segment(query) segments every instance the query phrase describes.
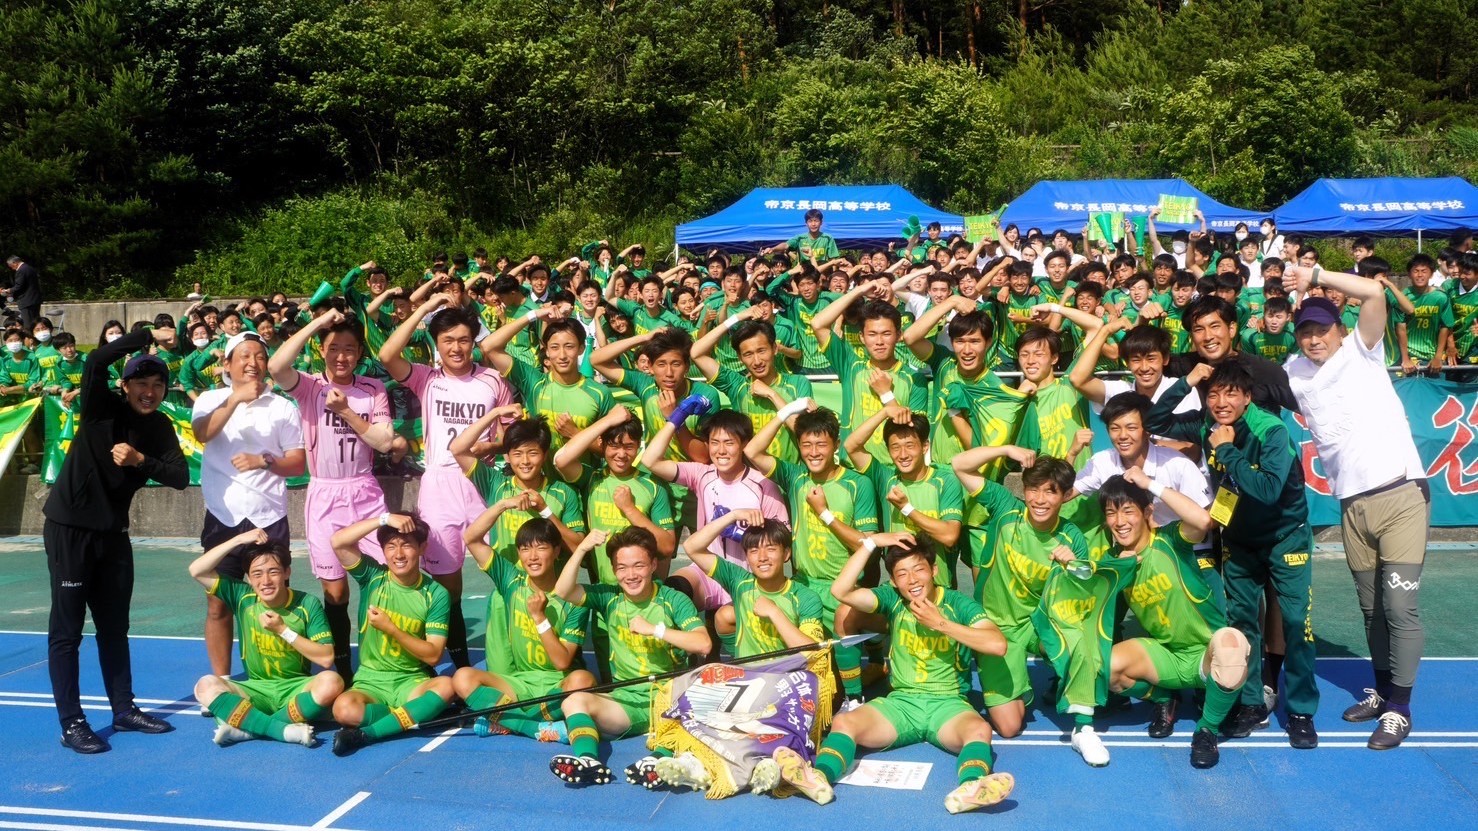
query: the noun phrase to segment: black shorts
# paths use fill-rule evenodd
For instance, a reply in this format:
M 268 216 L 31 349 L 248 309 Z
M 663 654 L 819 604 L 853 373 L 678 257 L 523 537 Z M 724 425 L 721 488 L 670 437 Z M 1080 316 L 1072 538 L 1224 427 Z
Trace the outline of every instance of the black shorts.
M 234 526 L 227 526 L 207 510 L 200 538 L 203 549 L 207 551 L 247 531 L 259 528 L 248 519 Z M 238 552 L 233 551 L 220 562 L 215 570 L 220 574 L 240 580 L 244 579 L 244 571 Z M 290 548 L 290 530 L 287 516 L 262 528 L 267 534 L 271 541 L 280 543 L 285 547 Z

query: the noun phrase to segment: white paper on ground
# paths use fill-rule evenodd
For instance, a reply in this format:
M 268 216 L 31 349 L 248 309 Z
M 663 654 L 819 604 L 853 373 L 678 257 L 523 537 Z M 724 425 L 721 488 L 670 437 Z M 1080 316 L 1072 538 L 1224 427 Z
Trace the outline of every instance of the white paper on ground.
M 860 760 L 853 771 L 839 780 L 843 784 L 858 786 L 908 790 L 922 790 L 934 763 L 912 762 L 894 762 L 875 760 Z

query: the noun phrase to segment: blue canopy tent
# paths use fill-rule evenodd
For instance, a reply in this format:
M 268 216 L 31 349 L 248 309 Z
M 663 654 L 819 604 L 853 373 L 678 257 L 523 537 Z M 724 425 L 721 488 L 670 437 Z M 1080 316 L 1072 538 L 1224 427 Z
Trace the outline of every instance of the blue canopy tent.
M 901 231 L 910 216 L 917 217 L 924 226 L 939 221 L 945 235 L 964 232 L 963 217 L 940 211 L 923 202 L 899 185 L 871 185 L 867 186 L 823 186 L 799 188 L 758 188 L 716 214 L 677 226 L 677 245 L 692 249 L 715 247 L 727 251 L 754 251 L 787 240 L 806 231 L 804 214 L 814 207 L 824 212 L 823 230 L 843 246 L 880 245 L 903 239 Z
M 1416 234 L 1419 239 L 1424 232 L 1446 233 L 1478 227 L 1478 188 L 1460 177 L 1428 178 L 1423 179 L 1386 177 L 1366 179 L 1320 179 L 1273 212 L 1280 232 L 1289 233 L 1341 235 L 1365 234 L 1391 236 Z
M 1001 219 L 1002 226 L 1013 223 L 1024 233 L 1033 226 L 1048 234 L 1059 228 L 1078 234 L 1088 220 L 1088 214 L 1101 211 L 1140 215 L 1146 214 L 1158 204 L 1162 194 L 1179 197 L 1195 197 L 1210 229 L 1229 232 L 1241 221 L 1254 227 L 1265 214 L 1227 206 L 1211 198 L 1181 178 L 1151 180 L 1133 180 L 1113 179 L 1072 181 L 1040 181 L 1010 203 Z M 1197 226 L 1156 221 L 1157 230 L 1194 230 Z

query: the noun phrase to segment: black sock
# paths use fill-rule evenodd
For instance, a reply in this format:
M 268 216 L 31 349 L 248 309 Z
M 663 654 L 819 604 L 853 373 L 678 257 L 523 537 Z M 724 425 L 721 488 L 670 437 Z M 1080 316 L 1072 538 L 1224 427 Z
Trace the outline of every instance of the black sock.
M 1410 702 L 1412 687 L 1406 686 L 1392 685 L 1390 689 L 1390 695 L 1386 703 L 1387 709 L 1397 712 L 1410 718 Z
M 1269 652 L 1264 655 L 1263 669 L 1264 685 L 1269 687 L 1276 693 L 1279 689 L 1279 678 L 1285 657 L 1283 654 Z
M 1377 670 L 1375 673 L 1375 688 L 1378 695 L 1383 699 L 1391 699 L 1393 695 L 1393 677 L 1391 671 L 1381 671 Z M 1408 692 L 1409 697 L 1409 688 L 1407 688 Z
M 466 625 L 459 599 L 454 599 L 450 611 L 447 644 L 447 649 L 451 660 L 455 668 L 467 667 L 471 665 L 468 649 Z
M 350 656 L 351 650 L 351 632 L 348 604 L 336 604 L 324 603 L 325 613 L 332 637 L 334 648 L 334 668 L 343 679 L 346 686 L 353 682 L 353 669 Z

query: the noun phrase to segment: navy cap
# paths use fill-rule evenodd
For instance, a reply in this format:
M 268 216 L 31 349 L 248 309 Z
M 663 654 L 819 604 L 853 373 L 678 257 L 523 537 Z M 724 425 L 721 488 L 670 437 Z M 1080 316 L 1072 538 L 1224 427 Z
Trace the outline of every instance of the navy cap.
M 1304 299 L 1295 315 L 1295 329 L 1307 323 L 1313 323 L 1321 325 L 1334 325 L 1341 322 L 1340 312 L 1332 302 L 1322 297 L 1310 297 Z
M 157 375 L 162 377 L 167 385 L 169 381 L 169 371 L 165 362 L 157 357 L 147 353 L 142 353 L 135 356 L 128 361 L 121 376 L 123 380 L 129 380 L 137 377 L 149 375 Z

